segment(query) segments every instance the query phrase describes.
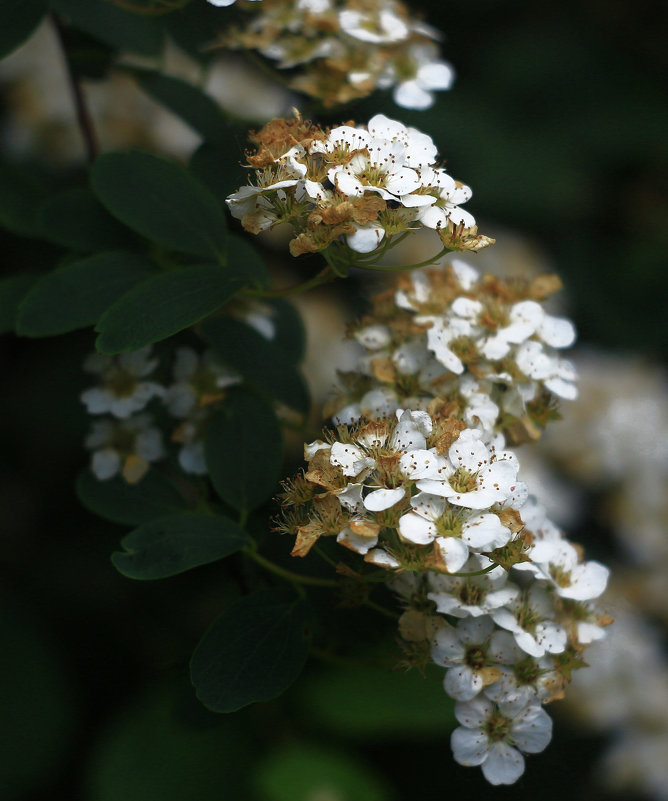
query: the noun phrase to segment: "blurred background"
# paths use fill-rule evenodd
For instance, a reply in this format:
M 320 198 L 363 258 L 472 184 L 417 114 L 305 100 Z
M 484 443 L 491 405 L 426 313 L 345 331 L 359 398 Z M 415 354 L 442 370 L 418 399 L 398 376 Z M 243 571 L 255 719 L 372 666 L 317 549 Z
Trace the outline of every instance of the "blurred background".
M 0 555 L 0 630 L 4 646 L 0 669 L 0 792 L 3 801 L 228 801 L 404 801 L 445 796 L 562 799 L 668 798 L 668 656 L 668 421 L 667 206 L 668 148 L 666 6 L 662 2 L 483 0 L 464 6 L 425 0 L 418 10 L 445 35 L 443 54 L 456 67 L 457 83 L 426 112 L 406 112 L 382 92 L 329 116 L 332 122 L 353 118 L 362 123 L 379 110 L 433 135 L 452 175 L 474 188 L 468 208 L 498 244 L 473 262 L 482 269 L 507 274 L 552 270 L 565 281 L 560 310 L 573 318 L 581 335 L 574 358 L 582 376 L 581 399 L 562 408 L 564 418 L 527 458 L 527 473 L 553 517 L 594 557 L 612 565 L 616 576 L 605 604 L 618 621 L 569 696 L 549 708 L 556 721 L 554 741 L 543 755 L 529 759 L 525 776 L 513 788 L 490 788 L 475 769 L 461 768 L 451 760 L 448 737 L 454 721 L 438 675 L 400 674 L 378 666 L 378 643 L 385 643 L 386 666 L 399 659 L 390 622 L 359 609 L 331 610 L 329 595 L 319 601 L 343 642 L 357 642 L 355 653 L 333 665 L 314 657 L 298 682 L 280 699 L 223 717 L 210 714 L 197 703 L 187 680 L 187 661 L 198 639 L 229 597 L 216 564 L 158 583 L 134 583 L 116 573 L 108 559 L 125 530 L 87 514 L 74 495 L 73 480 L 88 459 L 81 445 L 88 423 L 78 396 L 87 383 L 80 364 L 94 342 L 90 331 L 37 342 L 6 335 L 0 341 L 5 382 L 0 419 L 0 498 L 3 514 Z M 22 48 L 0 63 L 0 137 L 5 188 L 18 168 L 28 169 L 53 186 L 80 183 L 86 164 L 58 41 L 47 21 Z M 115 42 L 92 25 L 70 35 L 87 77 L 85 88 L 103 149 L 139 147 L 187 160 L 201 141 L 185 124 L 142 94 L 129 76 L 108 69 L 116 56 Z M 334 380 L 335 344 L 380 279 L 357 275 L 349 282 L 299 299 L 310 339 L 306 375 L 320 404 Z M 239 55 L 208 53 L 208 91 L 235 114 L 231 163 L 242 160 L 242 129 L 289 110 L 300 99 L 265 78 Z M 26 237 L 19 214 L 0 229 L 5 274 L 51 269 L 63 249 Z M 174 34 L 160 61 L 169 73 L 197 80 L 202 68 Z M 277 272 L 308 274 L 316 261 L 293 262 L 279 242 L 266 241 L 266 252 Z M 228 9 L 206 9 L 208 19 L 224 28 Z M 285 474 L 299 463 L 296 452 Z

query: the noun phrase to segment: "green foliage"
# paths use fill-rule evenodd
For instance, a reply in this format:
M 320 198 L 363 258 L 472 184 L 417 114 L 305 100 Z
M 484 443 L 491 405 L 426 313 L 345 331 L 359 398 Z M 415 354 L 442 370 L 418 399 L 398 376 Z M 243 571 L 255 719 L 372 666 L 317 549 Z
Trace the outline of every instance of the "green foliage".
M 432 736 L 448 733 L 456 724 L 453 712 L 453 702 L 444 692 L 442 686 L 442 671 L 435 669 L 427 671 L 425 678 L 415 670 L 407 672 L 363 666 L 336 666 L 320 672 L 303 687 L 302 701 L 305 712 L 321 730 L 361 739 L 374 738 L 383 740 L 408 736 Z
M 227 119 L 216 102 L 207 94 L 182 79 L 162 74 L 153 70 L 125 67 L 124 71 L 129 72 L 135 79 L 140 87 L 155 100 L 167 108 L 206 140 L 222 143 L 226 141 L 229 134 Z
M 308 653 L 311 634 L 311 614 L 309 605 L 303 600 L 288 602 L 281 600 L 270 591 L 258 591 L 235 602 L 209 628 L 195 650 L 191 662 L 191 678 L 199 698 L 206 707 L 216 712 L 232 712 L 252 703 L 273 699 L 285 691 L 296 679 L 304 666 Z
M 112 249 L 126 246 L 131 243 L 132 235 L 112 217 L 108 214 L 89 189 L 80 186 L 51 195 L 36 210 L 36 222 L 37 230 L 44 239 L 62 246 L 83 252 Z
M 111 251 L 68 263 L 38 280 L 22 301 L 18 309 L 17 333 L 25 336 L 40 337 L 57 335 L 95 324 L 104 311 L 135 286 L 154 272 L 154 267 L 147 259 L 126 251 Z
M 166 30 L 172 39 L 189 55 L 205 63 L 213 59 L 217 53 L 211 46 L 221 22 L 221 13 L 217 8 L 208 3 L 191 3 L 185 8 L 179 9 L 165 16 L 163 22 Z
M 161 28 L 157 20 L 151 17 L 131 12 L 108 0 L 51 0 L 52 8 L 64 17 L 66 21 L 76 28 L 118 49 L 147 56 L 158 56 L 161 50 L 163 37 Z
M 269 273 L 264 260 L 256 248 L 247 240 L 235 235 L 231 235 L 228 240 L 227 263 L 227 273 L 247 283 L 252 283 L 262 286 L 268 285 L 270 281 Z
M 245 513 L 254 509 L 267 500 L 277 489 L 282 461 L 282 437 L 281 428 L 271 405 L 261 397 L 247 389 L 233 389 L 228 395 L 222 409 L 214 414 L 208 423 L 205 438 L 206 461 L 211 480 L 216 491 L 222 500 L 231 507 Z
M 207 257 L 224 258 L 226 238 L 226 223 L 220 207 L 207 188 L 183 168 L 162 158 L 139 152 L 115 152 L 101 155 L 93 165 L 91 177 L 93 189 L 99 199 L 113 215 L 137 232 L 149 239 L 175 249 Z
M 85 469 L 77 476 L 76 487 L 77 495 L 82 504 L 91 512 L 109 521 L 125 525 L 140 525 L 171 513 L 185 512 L 186 507 L 185 499 L 172 483 L 159 471 L 151 470 L 136 484 L 129 484 L 119 476 L 103 481 L 96 478 L 90 470 Z
M 258 799 L 265 801 L 313 801 L 320 798 L 341 801 L 387 801 L 395 796 L 382 778 L 360 760 L 343 752 L 299 742 L 276 751 L 258 765 L 254 780 Z
M 0 5 L 0 58 L 3 58 L 17 48 L 29 37 L 45 15 L 48 9 L 48 0 L 4 0 Z
M 109 722 L 100 741 L 96 745 L 88 769 L 84 800 L 89 801 L 193 801 L 235 801 L 243 798 L 241 787 L 251 756 L 246 739 L 232 720 L 219 719 L 216 726 L 198 727 L 181 720 L 176 713 L 173 691 L 157 687 L 139 698 Z
M 248 178 L 248 168 L 244 168 L 242 164 L 245 160 L 244 155 L 247 133 L 246 128 L 230 128 L 226 144 L 222 145 L 206 142 L 196 150 L 190 160 L 189 169 L 201 182 L 207 186 L 213 195 L 217 198 L 222 209 L 227 210 L 226 198 L 241 186 L 246 185 Z
M 26 797 L 27 793 L 45 783 L 53 776 L 74 734 L 77 715 L 73 700 L 69 677 L 59 657 L 43 634 L 21 615 L 14 613 L 3 596 L 0 602 L 0 639 L 4 653 L 0 665 L 0 706 L 4 725 L 0 727 L 0 784 L 3 801 Z
M 125 576 L 136 579 L 159 579 L 168 577 L 223 558 L 236 552 L 251 543 L 249 536 L 233 521 L 221 515 L 209 515 L 193 513 L 184 513 L 149 521 L 123 538 L 121 544 L 125 551 L 112 554 L 112 563 Z
M 276 333 L 272 341 L 276 346 L 282 350 L 290 362 L 297 365 L 304 359 L 306 348 L 306 333 L 303 320 L 294 305 L 285 299 L 277 298 L 266 302 L 274 311 L 274 320 L 276 327 Z
M 9 333 L 15 329 L 17 313 L 19 305 L 30 288 L 38 278 L 38 276 L 26 273 L 23 273 L 0 280 L 0 334 Z
M 114 354 L 129 350 L 135 350 L 145 345 L 160 341 L 198 322 L 224 304 L 239 288 L 239 282 L 230 279 L 220 266 L 200 264 L 170 271 L 147 279 L 123 295 L 109 307 L 99 320 L 96 329 L 100 335 L 95 343 L 101 353 Z
M 207 320 L 202 327 L 203 335 L 224 362 L 235 369 L 250 383 L 269 396 L 302 413 L 307 413 L 310 404 L 308 390 L 304 380 L 283 348 L 271 340 L 267 339 L 247 324 L 239 320 L 227 317 L 220 317 Z
M 46 189 L 33 173 L 26 169 L 12 165 L 0 163 L 0 226 L 14 233 L 24 236 L 36 236 L 35 214 L 38 206 L 46 196 Z

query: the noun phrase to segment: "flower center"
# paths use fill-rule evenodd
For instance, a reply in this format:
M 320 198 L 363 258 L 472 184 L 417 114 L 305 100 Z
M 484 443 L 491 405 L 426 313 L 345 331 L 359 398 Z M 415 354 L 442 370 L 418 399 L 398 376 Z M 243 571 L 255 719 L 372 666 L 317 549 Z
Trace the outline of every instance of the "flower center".
M 474 491 L 477 487 L 477 475 L 460 466 L 449 480 L 450 485 L 452 489 L 459 493 L 464 493 Z
M 484 729 L 489 739 L 494 742 L 502 741 L 506 739 L 510 733 L 511 725 L 511 720 L 504 716 L 500 712 L 496 712 L 487 720 Z
M 467 649 L 464 660 L 468 666 L 474 669 L 480 669 L 485 666 L 486 656 L 485 650 L 480 646 L 472 646 Z
M 552 564 L 549 569 L 550 575 L 559 587 L 568 587 L 572 584 L 570 571 L 568 571 L 557 565 Z
M 441 517 L 434 521 L 438 535 L 445 537 L 458 537 L 461 535 L 462 523 L 458 515 L 452 509 L 448 509 Z
M 128 397 L 132 395 L 137 385 L 137 377 L 123 370 L 117 370 L 112 374 L 107 383 L 107 386 L 116 397 Z
M 538 664 L 531 658 L 527 658 L 514 665 L 513 670 L 515 677 L 520 685 L 534 685 L 541 674 L 542 671 Z
M 484 589 L 480 586 L 469 582 L 464 582 L 459 593 L 459 597 L 462 603 L 468 606 L 478 606 L 486 594 Z

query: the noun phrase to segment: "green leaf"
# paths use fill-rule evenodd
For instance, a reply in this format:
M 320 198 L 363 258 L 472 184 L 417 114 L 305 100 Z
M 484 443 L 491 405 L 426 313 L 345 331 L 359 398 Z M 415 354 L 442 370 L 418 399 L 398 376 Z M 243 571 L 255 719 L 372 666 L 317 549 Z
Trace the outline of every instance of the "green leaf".
M 311 610 L 305 601 L 283 602 L 270 591 L 259 591 L 234 603 L 212 624 L 196 648 L 191 661 L 191 678 L 198 697 L 206 707 L 216 712 L 232 712 L 252 703 L 273 699 L 286 690 L 296 679 L 304 666 L 308 654 L 311 631 Z
M 247 283 L 255 283 L 261 286 L 267 286 L 269 282 L 269 273 L 265 261 L 257 249 L 245 239 L 235 235 L 231 235 L 228 240 L 227 270 L 229 274 L 239 278 Z
M 97 200 L 91 190 L 82 187 L 70 189 L 56 194 L 41 204 L 36 213 L 36 223 L 42 237 L 47 240 L 74 250 L 87 251 L 109 250 L 128 245 L 133 236 L 111 216 Z
M 4 0 L 0 5 L 0 58 L 3 58 L 14 50 L 27 40 L 45 15 L 48 9 L 48 0 Z
M 253 772 L 253 781 L 257 791 L 257 797 L 263 801 L 313 801 L 317 799 L 336 799 L 342 801 L 386 801 L 396 797 L 382 778 L 361 761 L 345 753 L 307 743 L 298 743 L 288 745 L 273 753 L 259 764 Z
M 184 498 L 172 483 L 158 470 L 150 470 L 139 483 L 131 485 L 118 476 L 104 481 L 97 479 L 89 469 L 85 469 L 78 475 L 76 483 L 76 493 L 83 506 L 91 512 L 109 521 L 125 525 L 140 525 L 171 513 L 186 511 L 186 504 Z
M 38 276 L 31 274 L 21 274 L 8 277 L 0 280 L 0 334 L 11 332 L 15 329 L 17 313 L 19 305 L 31 286 L 38 280 Z
M 229 130 L 227 119 L 214 99 L 184 80 L 147 69 L 125 67 L 124 71 L 129 72 L 134 77 L 141 88 L 156 101 L 167 108 L 206 140 L 221 143 L 227 142 Z
M 221 208 L 227 212 L 226 198 L 240 187 L 247 184 L 248 178 L 248 169 L 241 165 L 245 162 L 244 149 L 247 138 L 247 130 L 239 127 L 230 125 L 227 141 L 224 146 L 207 142 L 203 144 L 194 152 L 189 164 L 189 169 L 211 192 L 218 200 Z
M 407 673 L 360 665 L 355 667 L 337 667 L 322 670 L 302 688 L 301 700 L 304 711 L 310 721 L 321 730 L 347 737 L 386 739 L 420 736 L 430 737 L 448 733 L 456 724 L 453 712 L 453 702 L 442 690 L 443 671 L 436 668 L 427 670 L 426 678 L 415 670 Z
M 76 28 L 118 49 L 150 56 L 158 56 L 162 48 L 162 31 L 158 20 L 150 16 L 131 12 L 108 0 L 51 0 L 52 7 Z
M 265 301 L 274 309 L 274 321 L 276 328 L 276 333 L 272 342 L 282 350 L 290 361 L 296 365 L 303 360 L 306 348 L 306 333 L 303 321 L 296 307 L 287 300 L 280 298 Z
M 94 192 L 106 208 L 126 225 L 149 239 L 178 250 L 219 259 L 224 257 L 226 238 L 226 223 L 221 208 L 207 188 L 182 167 L 164 159 L 141 152 L 112 152 L 98 157 L 93 166 L 91 179 Z
M 215 32 L 220 26 L 220 11 L 211 4 L 191 3 L 186 7 L 165 15 L 163 19 L 166 30 L 180 48 L 184 50 L 188 55 L 202 62 L 207 63 L 216 57 L 218 51 L 210 47 L 215 38 Z
M 32 288 L 20 304 L 17 323 L 17 333 L 25 336 L 40 337 L 57 335 L 95 324 L 102 313 L 113 303 L 154 272 L 153 265 L 147 259 L 126 251 L 110 251 L 72 262 L 42 277 Z
M 230 279 L 220 267 L 215 265 L 193 265 L 151 277 L 136 286 L 117 300 L 101 317 L 96 327 L 100 335 L 95 343 L 101 353 L 113 354 L 136 349 L 148 344 L 160 341 L 196 323 L 223 305 L 240 287 L 240 282 Z
M 208 515 L 193 513 L 185 513 L 156 519 L 142 525 L 121 540 L 121 545 L 126 551 L 112 554 L 112 562 L 119 572 L 130 578 L 147 580 L 166 578 L 223 558 L 236 552 L 251 543 L 251 539 L 241 527 L 233 521 L 221 515 Z
M 275 492 L 279 481 L 282 462 L 282 431 L 271 405 L 262 398 L 246 389 L 235 389 L 230 391 L 221 410 L 216 412 L 208 422 L 205 435 L 205 449 L 207 465 L 211 480 L 220 498 L 228 505 L 240 511 L 249 511 L 259 506 Z
M 230 801 L 244 798 L 243 783 L 254 752 L 237 718 L 215 718 L 215 725 L 208 721 L 204 726 L 187 725 L 178 717 L 174 689 L 157 687 L 142 695 L 103 724 L 102 733 L 92 744 L 92 758 L 87 766 L 84 801 Z
M 282 349 L 242 321 L 228 317 L 218 317 L 206 321 L 202 327 L 204 337 L 225 363 L 239 372 L 246 380 L 271 397 L 302 413 L 307 413 L 309 408 L 309 394 L 304 380 Z
M 0 164 L 0 225 L 10 231 L 23 236 L 33 236 L 37 234 L 35 221 L 36 211 L 38 206 L 44 198 L 46 191 L 39 181 L 28 171 L 14 165 Z

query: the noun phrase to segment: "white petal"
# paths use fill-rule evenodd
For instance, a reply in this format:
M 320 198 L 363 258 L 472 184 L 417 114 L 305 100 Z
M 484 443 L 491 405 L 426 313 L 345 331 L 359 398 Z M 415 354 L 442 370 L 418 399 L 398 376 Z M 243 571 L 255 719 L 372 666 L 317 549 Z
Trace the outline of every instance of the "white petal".
M 364 485 L 360 483 L 351 483 L 343 490 L 337 493 L 337 498 L 343 507 L 354 514 L 362 515 L 364 508 L 362 496 L 362 490 Z
M 115 449 L 108 448 L 94 452 L 92 456 L 91 467 L 93 474 L 100 480 L 106 480 L 119 473 L 121 461 L 119 453 Z
M 367 554 L 367 552 L 377 544 L 378 537 L 363 537 L 353 532 L 350 528 L 346 527 L 337 536 L 337 542 L 357 553 L 362 555 Z
M 562 348 L 571 346 L 576 338 L 576 334 L 575 329 L 571 321 L 565 318 L 557 317 L 549 315 L 545 315 L 543 322 L 538 331 L 540 338 L 547 344 L 556 348 Z
M 469 551 L 467 545 L 459 539 L 452 537 L 437 537 L 436 543 L 450 573 L 455 573 L 459 572 L 468 559 Z
M 344 475 L 352 477 L 356 476 L 371 464 L 368 463 L 374 461 L 367 458 L 362 450 L 351 444 L 344 444 L 336 441 L 331 447 L 330 462 L 333 466 L 340 466 Z
M 408 478 L 415 480 L 429 478 L 437 478 L 439 474 L 438 471 L 445 466 L 445 460 L 432 451 L 418 448 L 403 454 L 400 459 L 399 466 L 400 472 Z
M 376 249 L 380 244 L 384 237 L 385 233 L 383 228 L 370 226 L 358 227 L 354 234 L 347 235 L 346 239 L 347 243 L 352 250 L 361 253 L 367 253 Z
M 458 701 L 468 701 L 474 698 L 483 688 L 483 681 L 481 675 L 465 664 L 449 669 L 446 673 L 444 680 L 444 689 L 449 696 Z
M 393 98 L 395 103 L 403 108 L 419 110 L 424 110 L 430 108 L 434 102 L 434 96 L 422 86 L 420 81 L 416 79 L 400 82 L 395 88 L 393 92 Z
M 451 66 L 444 62 L 436 61 L 421 66 L 418 70 L 418 80 L 423 84 L 426 89 L 437 90 L 446 90 L 450 88 L 454 79 L 454 71 Z
M 477 766 L 484 762 L 488 755 L 489 741 L 485 732 L 480 729 L 473 729 L 458 727 L 452 732 L 451 739 L 451 745 L 453 757 L 458 764 L 466 766 Z
M 520 752 L 504 741 L 493 743 L 489 750 L 489 755 L 481 767 L 485 779 L 492 785 L 512 784 L 517 781 L 524 772 L 525 768 L 524 758 Z
M 508 528 L 502 525 L 497 515 L 493 514 L 480 514 L 472 517 L 465 523 L 461 535 L 463 540 L 472 548 L 490 550 L 503 546 L 510 540 L 511 532 Z
M 402 487 L 392 489 L 387 489 L 383 488 L 370 492 L 364 500 L 364 506 L 370 511 L 376 512 L 383 511 L 390 508 L 403 498 L 406 490 Z
M 511 735 L 515 744 L 525 753 L 540 753 L 546 748 L 552 738 L 552 721 L 550 717 L 541 706 L 535 705 L 529 707 L 516 717 L 511 729 Z
M 433 541 L 437 535 L 436 526 L 431 522 L 413 512 L 409 512 L 401 517 L 399 521 L 399 532 L 400 538 L 404 541 L 419 545 L 426 545 Z
M 465 648 L 459 638 L 457 630 L 451 627 L 445 627 L 438 630 L 434 638 L 431 653 L 431 657 L 436 664 L 447 667 L 463 662 L 465 654 Z
M 464 703 L 459 702 L 455 704 L 454 712 L 456 718 L 461 725 L 470 729 L 483 728 L 494 709 L 493 703 L 488 699 L 481 695 L 468 702 Z

